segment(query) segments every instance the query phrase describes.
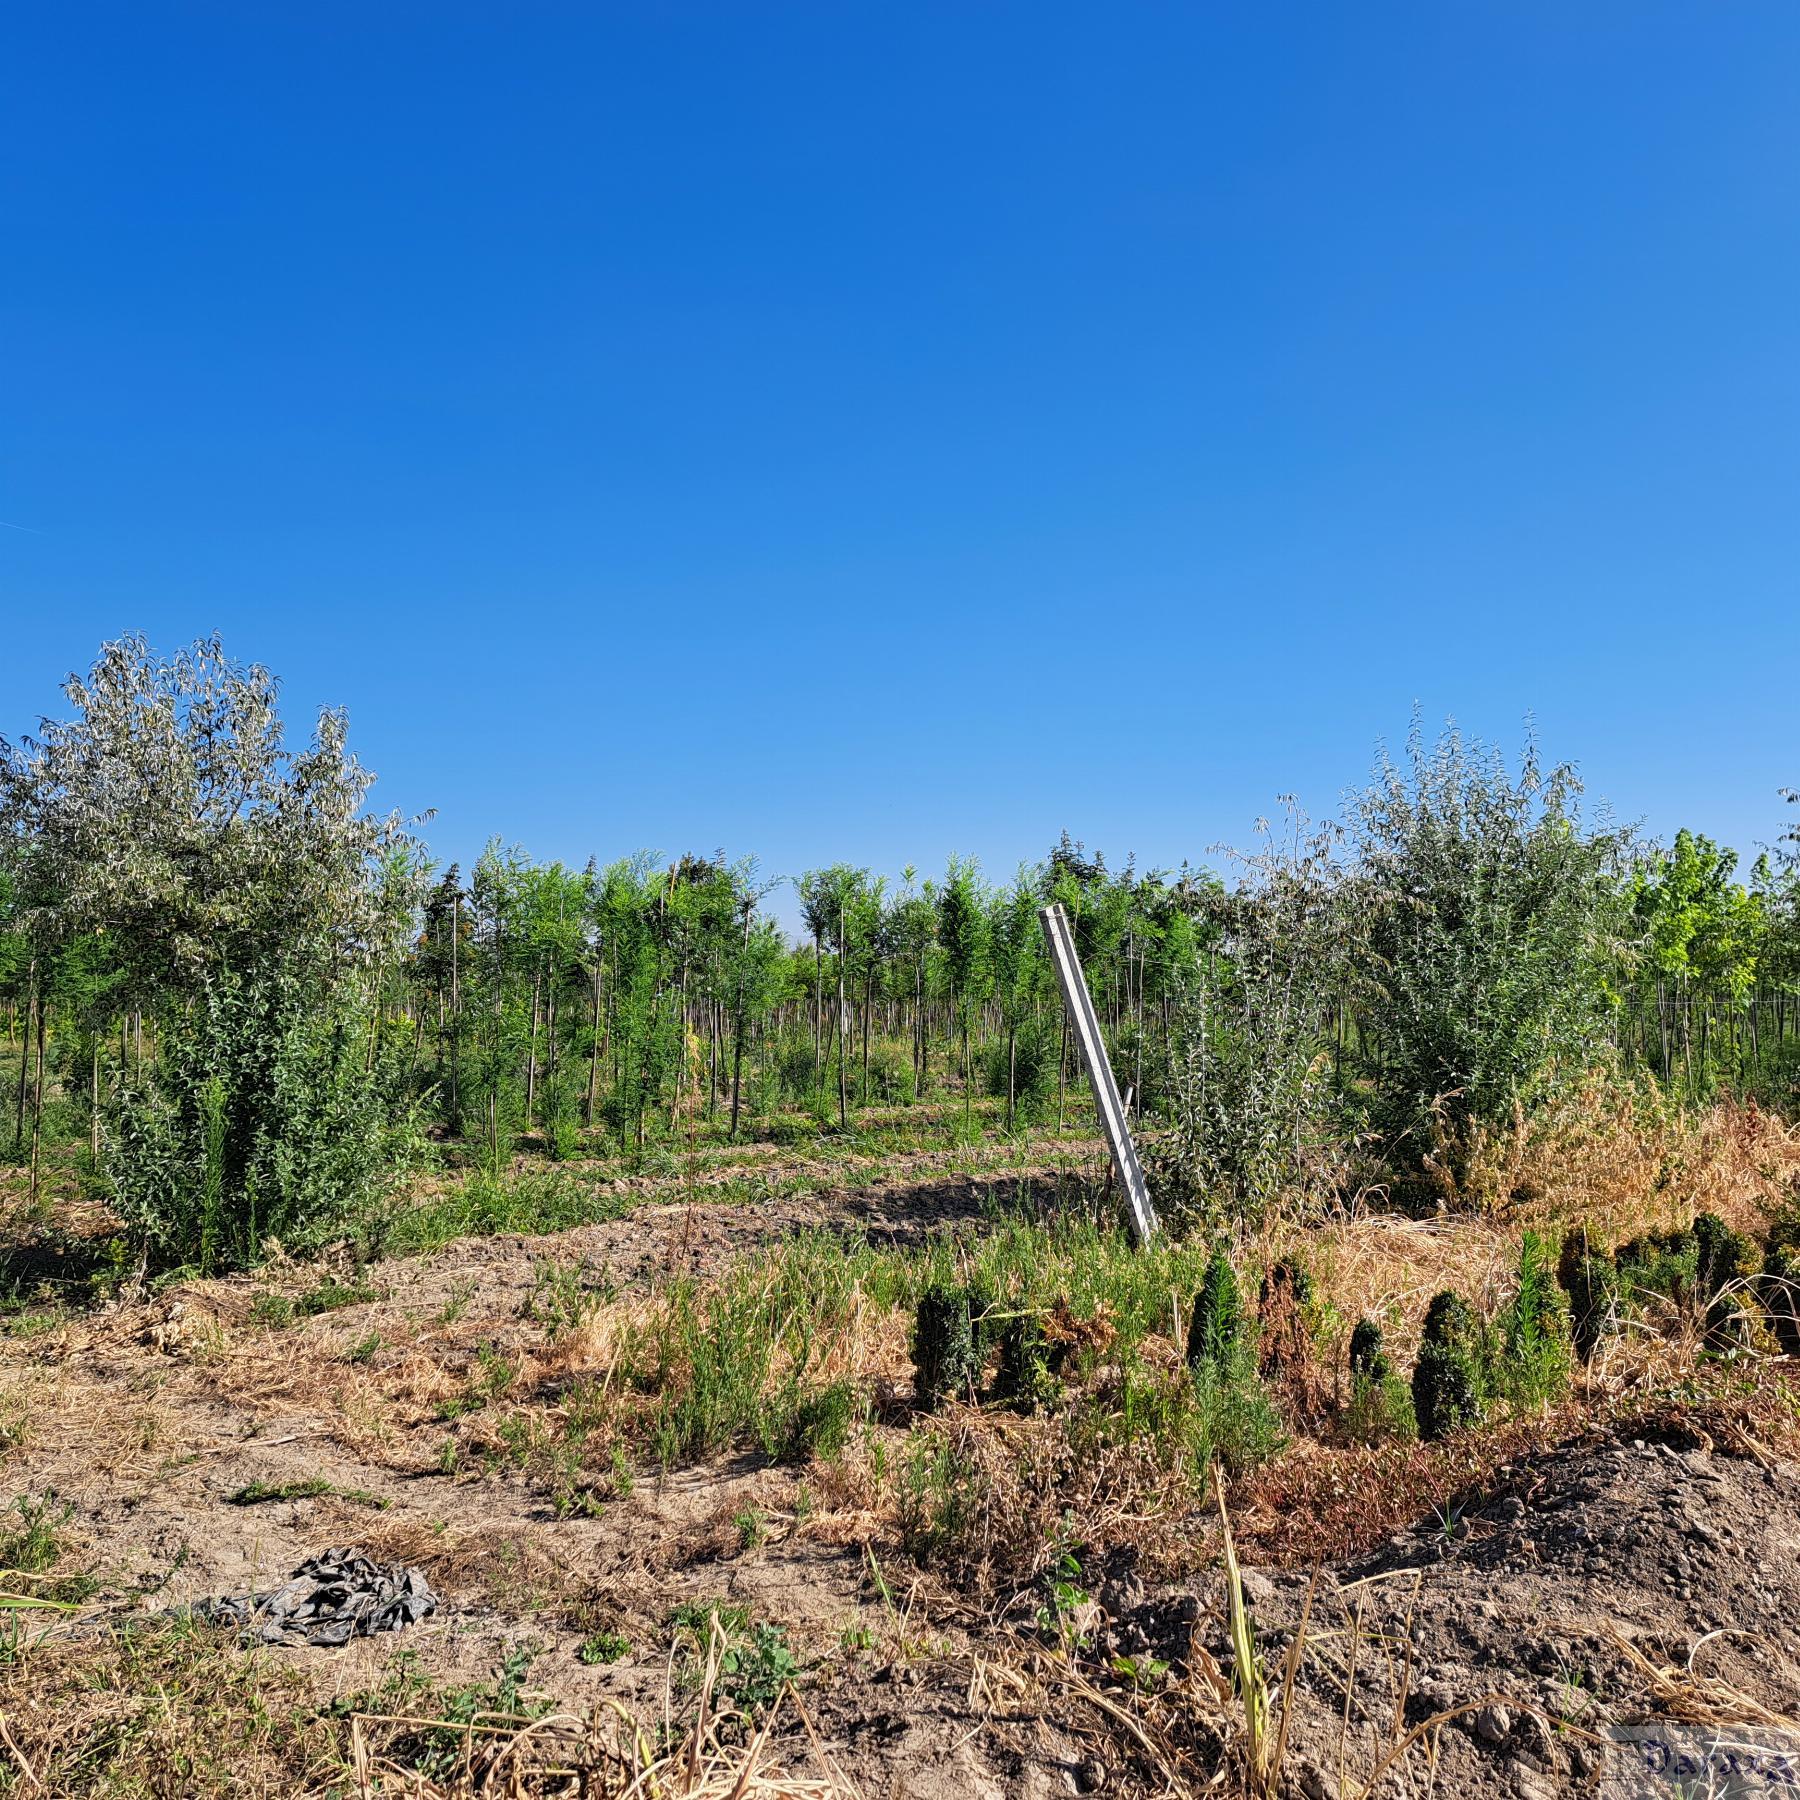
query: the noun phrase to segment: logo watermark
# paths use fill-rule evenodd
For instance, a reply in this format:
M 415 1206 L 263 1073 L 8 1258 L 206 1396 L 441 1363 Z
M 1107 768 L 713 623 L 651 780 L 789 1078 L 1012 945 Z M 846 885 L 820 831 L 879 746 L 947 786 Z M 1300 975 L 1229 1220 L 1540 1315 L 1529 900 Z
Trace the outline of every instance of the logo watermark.
M 1765 1796 L 1792 1796 L 1800 1800 L 1800 1734 L 1758 1726 L 1699 1726 L 1659 1723 L 1610 1729 L 1606 1734 L 1616 1747 L 1609 1752 L 1594 1793 L 1602 1800 L 1758 1800 Z

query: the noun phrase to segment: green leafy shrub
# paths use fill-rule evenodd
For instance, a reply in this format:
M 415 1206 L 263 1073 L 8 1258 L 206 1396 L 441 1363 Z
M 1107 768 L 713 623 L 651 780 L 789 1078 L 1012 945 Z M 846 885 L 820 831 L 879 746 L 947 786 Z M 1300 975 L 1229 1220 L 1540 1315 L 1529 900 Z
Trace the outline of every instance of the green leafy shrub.
M 1170 1040 L 1154 1079 L 1168 1128 L 1147 1146 L 1144 1161 L 1170 1227 L 1255 1220 L 1276 1203 L 1319 1189 L 1326 1157 L 1302 1147 L 1330 1145 L 1336 1137 L 1329 1061 L 1320 1051 L 1342 986 L 1348 913 L 1331 829 L 1309 832 L 1296 814 L 1291 834 L 1267 835 L 1261 852 L 1242 859 L 1246 878 L 1235 892 L 1199 889 L 1219 954 L 1193 960 L 1176 985 Z
M 617 1629 L 607 1629 L 590 1635 L 578 1645 L 575 1653 L 578 1661 L 590 1666 L 608 1665 L 619 1661 L 631 1652 L 630 1641 Z
M 1600 963 L 1610 918 L 1620 909 L 1616 881 L 1624 834 L 1587 829 L 1579 815 L 1580 780 L 1571 766 L 1545 766 L 1529 741 L 1515 773 L 1498 751 L 1448 730 L 1429 746 L 1415 724 L 1403 765 L 1383 756 L 1373 783 L 1350 803 L 1348 827 L 1359 870 L 1358 903 L 1363 922 L 1352 955 L 1380 1029 L 1363 1043 L 1375 1119 L 1397 1162 L 1422 1166 L 1427 1153 L 1456 1178 L 1480 1127 L 1506 1128 L 1520 1102 L 1528 1106 L 1559 1079 L 1588 1068 L 1607 1040 L 1607 986 Z

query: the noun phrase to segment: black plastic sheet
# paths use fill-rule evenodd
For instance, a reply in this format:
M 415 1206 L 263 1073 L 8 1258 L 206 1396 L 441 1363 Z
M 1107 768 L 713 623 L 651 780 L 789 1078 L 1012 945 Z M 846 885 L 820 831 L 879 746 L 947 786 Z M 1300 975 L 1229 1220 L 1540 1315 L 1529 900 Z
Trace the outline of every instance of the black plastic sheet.
M 301 1564 L 280 1589 L 196 1601 L 187 1611 L 195 1618 L 242 1629 L 247 1637 L 267 1644 L 338 1647 L 356 1637 L 400 1630 L 435 1613 L 440 1602 L 420 1570 L 403 1564 L 383 1565 L 349 1549 L 329 1549 Z

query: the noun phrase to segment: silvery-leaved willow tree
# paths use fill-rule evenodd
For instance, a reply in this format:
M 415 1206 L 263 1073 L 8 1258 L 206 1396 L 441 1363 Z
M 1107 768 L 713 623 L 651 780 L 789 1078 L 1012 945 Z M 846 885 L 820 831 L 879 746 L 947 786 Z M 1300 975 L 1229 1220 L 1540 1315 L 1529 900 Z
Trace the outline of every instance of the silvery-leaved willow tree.
M 347 750 L 345 715 L 325 710 L 306 749 L 287 748 L 270 673 L 229 659 L 215 636 L 164 659 L 134 635 L 105 646 L 89 673 L 64 685 L 73 714 L 14 744 L 0 738 L 0 824 L 17 891 L 18 918 L 40 967 L 52 968 L 76 946 L 105 958 L 116 1016 L 143 1020 L 136 1055 L 120 1054 L 110 1092 L 96 1096 L 98 1165 L 114 1206 L 151 1261 L 209 1270 L 254 1261 L 273 1238 L 291 1247 L 317 1243 L 368 1208 L 415 1142 L 401 1033 L 382 1043 L 376 999 L 382 978 L 405 952 L 426 865 L 398 818 L 374 818 L 364 808 L 373 778 Z

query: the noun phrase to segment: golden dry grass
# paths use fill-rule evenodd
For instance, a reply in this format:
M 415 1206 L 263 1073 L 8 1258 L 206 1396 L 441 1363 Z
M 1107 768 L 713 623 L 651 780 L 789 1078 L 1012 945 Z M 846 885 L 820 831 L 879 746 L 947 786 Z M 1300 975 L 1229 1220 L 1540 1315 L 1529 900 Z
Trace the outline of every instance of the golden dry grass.
M 1595 1238 L 1610 1241 L 1685 1223 L 1697 1212 L 1714 1211 L 1735 1228 L 1759 1233 L 1776 1210 L 1800 1197 L 1800 1125 L 1790 1125 L 1750 1101 L 1722 1100 L 1698 1111 L 1670 1102 L 1648 1085 L 1626 1083 L 1597 1072 L 1555 1103 L 1527 1115 L 1520 1107 L 1505 1129 L 1480 1129 L 1463 1151 L 1464 1175 L 1452 1178 L 1445 1158 L 1436 1171 L 1447 1207 L 1481 1212 L 1517 1224 L 1584 1225 Z

